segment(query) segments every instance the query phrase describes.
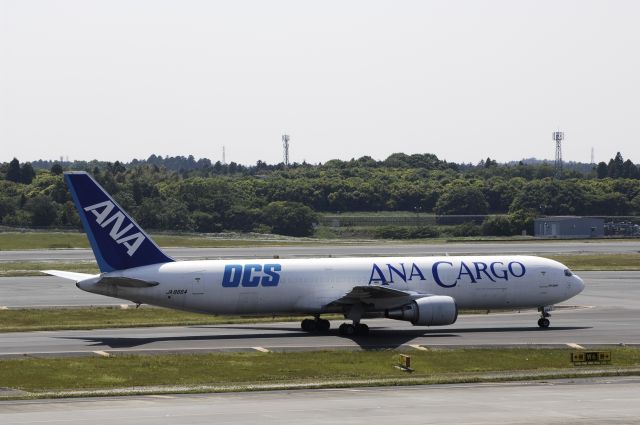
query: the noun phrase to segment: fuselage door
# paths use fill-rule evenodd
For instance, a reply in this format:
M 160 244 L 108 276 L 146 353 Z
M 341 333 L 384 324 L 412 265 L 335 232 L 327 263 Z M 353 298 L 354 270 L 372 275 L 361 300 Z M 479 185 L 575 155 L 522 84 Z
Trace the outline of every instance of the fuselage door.
M 204 295 L 205 291 L 204 273 L 197 273 L 190 276 L 191 288 L 191 295 Z

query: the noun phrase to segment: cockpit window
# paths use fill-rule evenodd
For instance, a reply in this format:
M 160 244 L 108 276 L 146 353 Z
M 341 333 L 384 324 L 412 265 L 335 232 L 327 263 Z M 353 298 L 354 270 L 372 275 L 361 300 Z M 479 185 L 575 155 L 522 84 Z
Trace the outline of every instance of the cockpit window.
M 564 275 L 568 277 L 572 276 L 573 274 L 569 269 L 565 269 L 564 271 Z

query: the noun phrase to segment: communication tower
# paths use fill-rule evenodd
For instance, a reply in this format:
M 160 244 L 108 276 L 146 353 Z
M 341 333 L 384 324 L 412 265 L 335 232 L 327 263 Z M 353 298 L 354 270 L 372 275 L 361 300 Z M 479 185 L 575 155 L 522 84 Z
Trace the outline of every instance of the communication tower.
M 561 143 L 564 138 L 564 132 L 557 131 L 552 133 L 552 137 L 555 142 L 556 147 L 555 152 L 555 175 L 558 179 L 562 177 L 562 170 L 563 166 L 562 159 L 562 154 Z
M 222 151 L 222 165 L 226 165 L 226 152 L 225 147 L 223 144 Z
M 591 147 L 591 152 L 590 163 L 591 165 L 595 164 L 594 155 L 594 149 L 595 148 Z
M 290 136 L 286 134 L 285 133 L 282 137 L 284 164 L 285 168 L 289 168 L 289 144 Z

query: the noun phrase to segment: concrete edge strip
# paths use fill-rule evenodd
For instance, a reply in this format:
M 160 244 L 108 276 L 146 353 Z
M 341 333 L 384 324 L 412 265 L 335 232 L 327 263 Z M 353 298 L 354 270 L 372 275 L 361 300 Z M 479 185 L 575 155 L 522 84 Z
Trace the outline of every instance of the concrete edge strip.
M 103 357 L 110 357 L 110 354 L 108 352 L 100 350 L 96 351 L 93 351 L 93 353 Z
M 567 343 L 566 345 L 570 348 L 571 348 L 579 350 L 583 350 L 584 348 L 584 347 L 576 343 Z
M 263 347 L 250 347 L 254 350 L 265 353 L 270 353 L 271 351 Z

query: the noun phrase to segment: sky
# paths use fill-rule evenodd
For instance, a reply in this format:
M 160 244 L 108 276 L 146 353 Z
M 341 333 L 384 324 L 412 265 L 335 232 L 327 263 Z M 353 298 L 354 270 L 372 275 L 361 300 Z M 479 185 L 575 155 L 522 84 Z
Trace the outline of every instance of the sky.
M 272 163 L 282 162 L 281 134 L 290 134 L 290 161 L 317 163 L 336 158 L 346 160 L 367 155 L 379 160 L 395 152 L 432 153 L 447 161 L 475 163 L 488 156 L 501 162 L 532 157 L 554 159 L 553 131 L 564 130 L 563 160 L 589 162 L 592 147 L 596 162 L 609 159 L 619 150 L 625 159 L 640 161 L 640 3 L 635 0 L 503 0 L 320 0 L 209 0 L 0 0 L 0 161 L 50 159 L 127 161 L 152 155 L 191 155 L 220 161 L 224 145 L 227 160 L 249 165 L 261 160 Z

